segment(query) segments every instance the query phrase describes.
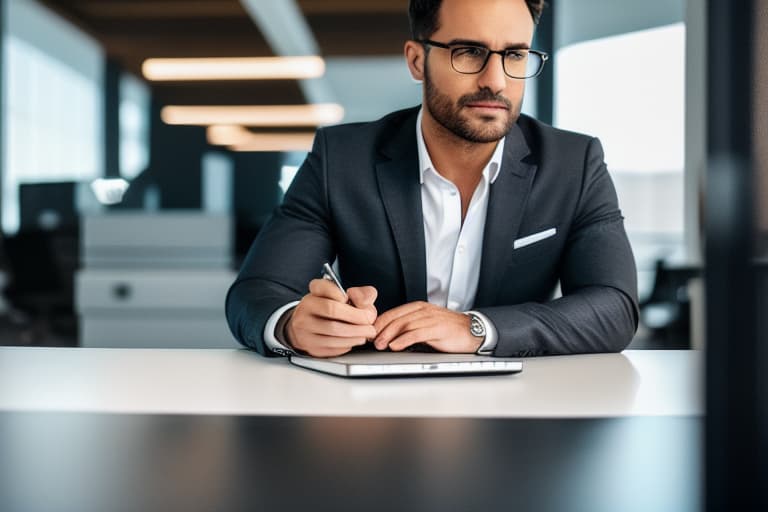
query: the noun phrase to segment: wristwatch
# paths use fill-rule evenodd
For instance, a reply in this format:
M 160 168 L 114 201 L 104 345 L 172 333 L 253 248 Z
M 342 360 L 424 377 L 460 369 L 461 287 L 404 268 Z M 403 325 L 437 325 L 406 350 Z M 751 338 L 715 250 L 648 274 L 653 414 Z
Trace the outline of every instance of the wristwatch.
M 479 316 L 471 312 L 466 313 L 470 318 L 470 334 L 475 337 L 485 339 L 486 335 L 486 329 L 485 324 Z

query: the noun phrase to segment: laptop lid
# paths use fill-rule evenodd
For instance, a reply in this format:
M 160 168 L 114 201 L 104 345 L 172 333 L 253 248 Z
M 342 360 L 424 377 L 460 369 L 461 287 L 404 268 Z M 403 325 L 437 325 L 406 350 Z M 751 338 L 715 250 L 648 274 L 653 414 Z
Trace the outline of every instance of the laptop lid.
M 469 354 L 424 353 L 409 352 L 353 352 L 338 357 L 330 358 L 317 358 L 295 355 L 289 356 L 290 363 L 298 366 L 342 377 L 377 377 L 410 376 L 467 375 L 494 374 L 509 374 L 521 372 L 523 368 L 523 362 L 516 360 Z

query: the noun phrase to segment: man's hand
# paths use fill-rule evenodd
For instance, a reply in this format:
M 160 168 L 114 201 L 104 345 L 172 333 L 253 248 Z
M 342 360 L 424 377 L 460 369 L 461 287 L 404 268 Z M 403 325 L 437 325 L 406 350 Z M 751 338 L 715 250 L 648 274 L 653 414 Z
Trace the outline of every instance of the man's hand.
M 424 342 L 440 352 L 463 353 L 475 353 L 482 343 L 482 339 L 470 335 L 470 317 L 462 313 L 457 312 L 425 302 L 413 302 L 392 309 L 379 316 L 374 325 L 378 334 L 374 340 L 375 346 L 378 350 L 390 349 L 394 351 L 400 351 L 414 344 Z
M 290 345 L 315 357 L 334 357 L 348 352 L 355 346 L 362 345 L 376 336 L 376 330 L 373 325 L 377 317 L 377 312 L 374 303 L 377 296 L 377 290 L 371 286 L 349 288 L 346 293 L 351 304 L 347 304 L 347 299 L 334 283 L 324 279 L 315 279 L 310 282 L 309 289 L 310 293 L 304 296 L 295 309 L 285 328 L 285 332 Z

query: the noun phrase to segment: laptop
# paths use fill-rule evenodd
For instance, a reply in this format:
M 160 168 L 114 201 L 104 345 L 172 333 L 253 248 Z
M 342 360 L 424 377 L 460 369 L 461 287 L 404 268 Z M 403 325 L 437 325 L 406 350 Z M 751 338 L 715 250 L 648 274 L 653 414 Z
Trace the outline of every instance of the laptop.
M 302 367 L 342 377 L 385 377 L 416 376 L 512 374 L 522 372 L 523 362 L 516 360 L 467 354 L 424 353 L 410 352 L 354 352 L 331 358 L 315 358 L 306 356 L 292 355 L 288 358 L 292 364 Z

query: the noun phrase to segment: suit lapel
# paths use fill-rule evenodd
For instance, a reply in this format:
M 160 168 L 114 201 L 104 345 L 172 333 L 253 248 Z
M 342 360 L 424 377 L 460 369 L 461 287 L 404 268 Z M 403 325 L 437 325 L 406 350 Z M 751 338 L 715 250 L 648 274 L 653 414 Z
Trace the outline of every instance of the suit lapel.
M 513 242 L 518 233 L 526 206 L 537 167 L 521 160 L 530 153 L 528 146 L 518 123 L 507 136 L 505 142 L 504 155 L 500 172 L 496 180 L 491 186 L 483 242 L 481 267 L 474 307 L 481 307 L 493 305 L 513 246 Z
M 386 158 L 376 164 L 377 178 L 381 195 L 400 259 L 407 301 L 426 300 L 426 254 L 416 140 L 415 124 L 417 110 L 414 110 L 397 129 L 390 140 L 383 143 L 381 149 Z

